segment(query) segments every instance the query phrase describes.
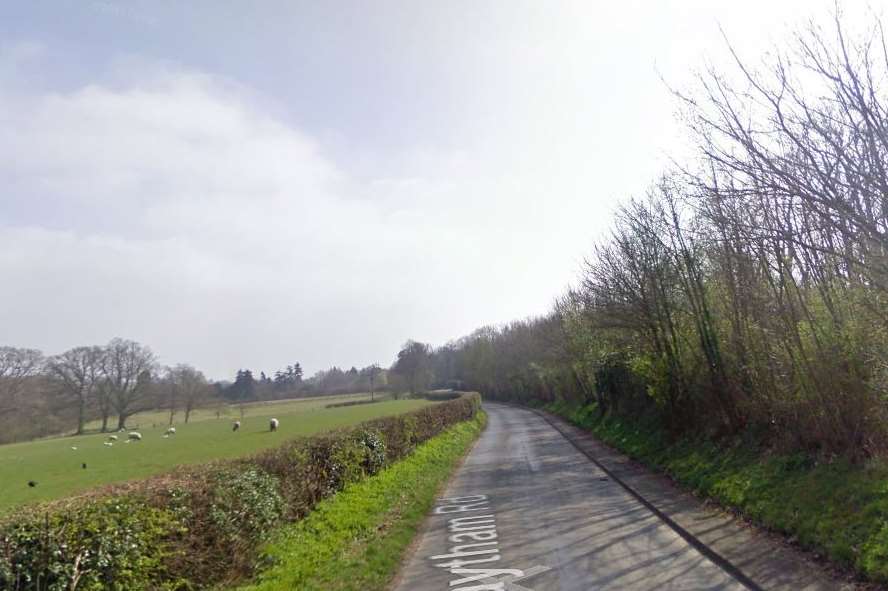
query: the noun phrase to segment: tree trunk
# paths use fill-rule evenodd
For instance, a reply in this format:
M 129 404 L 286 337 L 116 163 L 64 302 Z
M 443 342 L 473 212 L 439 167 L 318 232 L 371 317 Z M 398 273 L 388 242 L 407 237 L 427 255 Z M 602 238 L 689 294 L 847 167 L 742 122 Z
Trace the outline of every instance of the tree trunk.
M 86 401 L 84 397 L 79 400 L 78 417 L 78 425 L 76 435 L 80 435 L 84 433 L 85 417 L 85 411 Z
M 117 431 L 125 429 L 126 425 L 125 424 L 130 415 L 126 414 L 121 414 L 118 416 L 118 420 Z
M 186 407 L 185 410 L 184 418 L 184 422 L 186 425 L 189 421 L 190 414 L 192 409 L 190 407 Z
M 103 412 L 102 417 L 102 421 L 101 432 L 103 433 L 107 432 L 107 427 L 109 416 L 107 413 Z

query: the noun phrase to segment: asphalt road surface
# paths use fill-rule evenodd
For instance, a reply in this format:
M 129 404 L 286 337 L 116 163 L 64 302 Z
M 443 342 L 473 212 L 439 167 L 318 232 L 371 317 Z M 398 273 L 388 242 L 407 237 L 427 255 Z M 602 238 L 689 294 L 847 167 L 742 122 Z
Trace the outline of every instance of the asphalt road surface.
M 456 591 L 584 591 L 614 589 L 647 590 L 738 590 L 747 588 L 693 547 L 653 513 L 612 480 L 539 415 L 524 409 L 488 404 L 489 425 L 436 506 L 413 554 L 403 569 L 395 588 L 401 591 L 449 590 Z

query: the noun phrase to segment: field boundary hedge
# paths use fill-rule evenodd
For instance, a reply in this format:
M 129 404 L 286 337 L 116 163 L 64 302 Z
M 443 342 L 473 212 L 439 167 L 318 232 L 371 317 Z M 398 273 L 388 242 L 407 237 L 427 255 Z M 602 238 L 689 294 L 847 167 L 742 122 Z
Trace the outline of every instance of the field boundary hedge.
M 348 401 L 329 404 L 325 405 L 324 408 L 328 409 L 370 404 L 376 404 L 384 402 L 390 399 L 382 396 L 374 399 L 370 399 L 352 400 Z
M 303 518 L 323 499 L 409 455 L 419 445 L 458 423 L 474 418 L 480 407 L 480 395 L 468 392 L 456 399 L 403 414 L 367 421 L 354 426 L 289 441 L 280 446 L 241 458 L 185 467 L 154 477 L 100 488 L 82 495 L 27 507 L 0 518 L 0 590 L 25 591 L 173 589 L 196 589 L 237 581 L 253 572 L 262 540 L 278 526 Z
M 236 591 L 312 591 L 347 590 L 378 591 L 390 589 L 409 547 L 447 482 L 471 449 L 486 424 L 486 415 L 480 411 L 473 419 L 453 426 L 421 445 L 407 458 L 373 476 L 348 486 L 338 494 L 323 501 L 304 519 L 280 529 L 262 550 L 263 558 L 272 566 L 259 572 L 255 580 Z

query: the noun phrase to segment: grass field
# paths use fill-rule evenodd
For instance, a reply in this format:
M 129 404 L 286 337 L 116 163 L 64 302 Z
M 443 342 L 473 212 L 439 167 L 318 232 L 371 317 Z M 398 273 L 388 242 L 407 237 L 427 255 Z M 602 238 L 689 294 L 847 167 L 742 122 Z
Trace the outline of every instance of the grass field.
M 323 409 L 326 405 L 353 400 L 370 400 L 370 393 L 358 393 L 273 401 L 255 402 L 242 405 L 243 417 L 263 416 L 272 416 L 268 413 L 278 413 L 282 414 Z M 189 423 L 222 418 L 233 420 L 241 418 L 241 405 L 221 404 L 216 406 L 196 409 L 190 414 Z M 169 411 L 161 410 L 153 410 L 134 414 L 127 422 L 128 427 L 137 428 L 165 425 L 169 423 Z M 98 432 L 102 423 L 97 420 L 86 423 L 86 431 Z M 173 422 L 176 427 L 184 422 L 184 413 L 176 412 Z M 376 393 L 375 400 L 387 399 L 391 394 Z M 109 423 L 112 428 L 116 425 L 116 417 L 112 417 Z
M 197 463 L 213 459 L 235 457 L 276 445 L 293 436 L 310 434 L 367 420 L 417 409 L 431 403 L 424 400 L 387 401 L 376 404 L 329 409 L 323 409 L 324 404 L 331 402 L 330 398 L 249 406 L 238 432 L 231 432 L 231 416 L 215 420 L 215 413 L 201 415 L 187 425 L 177 424 L 177 434 L 163 439 L 167 421 L 162 421 L 154 427 L 143 418 L 134 420 L 143 436 L 143 441 L 126 444 L 124 433 L 112 448 L 102 445 L 108 435 L 98 434 L 48 439 L 0 446 L 0 514 L 28 502 L 60 498 L 102 484 L 124 481 L 163 472 L 181 464 Z M 273 416 L 281 420 L 280 428 L 275 434 L 268 431 L 268 419 Z M 32 488 L 27 485 L 29 480 L 37 481 L 37 486 Z

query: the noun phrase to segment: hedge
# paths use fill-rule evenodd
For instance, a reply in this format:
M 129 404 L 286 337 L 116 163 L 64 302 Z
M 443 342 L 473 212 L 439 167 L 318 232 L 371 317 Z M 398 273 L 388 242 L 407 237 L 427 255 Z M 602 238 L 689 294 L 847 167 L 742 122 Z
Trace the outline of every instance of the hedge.
M 318 435 L 293 439 L 282 445 L 248 457 L 180 468 L 165 475 L 96 489 L 84 495 L 28 507 L 0 519 L 0 590 L 29 591 L 196 589 L 233 582 L 251 574 L 256 566 L 259 543 L 281 524 L 303 518 L 320 500 L 410 454 L 416 446 L 451 426 L 474 417 L 480 405 L 480 397 L 474 393 L 401 415 L 378 419 Z
M 425 392 L 421 397 L 431 401 L 444 401 L 453 400 L 459 398 L 461 394 L 460 392 L 449 390 L 437 390 L 433 391 Z
M 387 400 L 387 397 L 380 396 L 373 399 L 367 399 L 351 400 L 343 402 L 334 403 L 325 405 L 324 409 L 325 408 L 329 409 L 332 408 L 337 408 L 353 406 L 360 405 L 381 403 Z

